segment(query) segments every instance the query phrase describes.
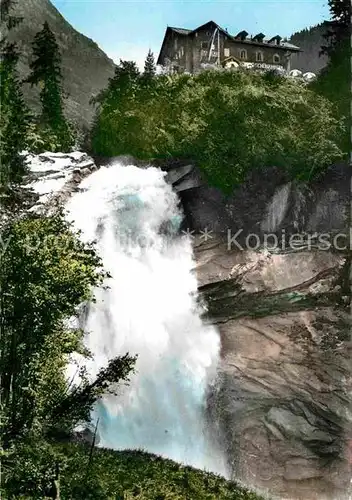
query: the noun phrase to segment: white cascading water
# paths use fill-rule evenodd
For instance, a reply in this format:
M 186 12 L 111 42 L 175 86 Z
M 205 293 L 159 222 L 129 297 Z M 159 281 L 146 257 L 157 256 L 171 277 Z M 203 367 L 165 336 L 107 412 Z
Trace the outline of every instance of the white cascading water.
M 69 215 L 85 240 L 95 240 L 105 268 L 113 277 L 106 282 L 110 289 L 97 289 L 96 303 L 89 306 L 85 329 L 89 333 L 86 344 L 94 356 L 94 360 L 85 362 L 92 377 L 112 358 L 127 353 L 138 356 L 136 370 L 128 386 L 121 386 L 117 396 L 107 395 L 97 407 L 95 417 L 99 417 L 100 445 L 116 449 L 143 449 L 189 465 L 226 475 L 225 461 L 219 448 L 210 438 L 205 416 L 207 388 L 215 381 L 220 345 L 219 336 L 215 328 L 202 323 L 200 307 L 196 302 L 197 282 L 193 272 L 194 264 L 190 239 L 179 235 L 178 231 L 182 218 L 176 195 L 165 181 L 163 172 L 155 168 L 141 169 L 134 166 L 123 166 L 117 162 L 109 167 L 104 167 L 81 182 L 82 191 L 72 197 L 67 207 Z

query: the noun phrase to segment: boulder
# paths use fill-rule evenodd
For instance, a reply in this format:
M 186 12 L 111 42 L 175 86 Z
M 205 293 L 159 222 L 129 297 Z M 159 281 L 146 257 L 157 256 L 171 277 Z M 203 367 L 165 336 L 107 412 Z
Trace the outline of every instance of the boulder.
M 88 427 L 81 427 L 77 429 L 76 429 L 74 433 L 73 440 L 76 442 L 85 443 L 91 446 L 94 445 L 98 445 L 100 441 L 100 438 L 98 432 L 96 432 Z

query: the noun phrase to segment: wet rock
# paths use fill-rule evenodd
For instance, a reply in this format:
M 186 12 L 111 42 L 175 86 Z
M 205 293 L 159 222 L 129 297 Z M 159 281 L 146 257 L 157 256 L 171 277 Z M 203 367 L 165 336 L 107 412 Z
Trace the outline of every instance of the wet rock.
M 37 194 L 38 198 L 36 202 L 28 210 L 39 213 L 48 213 L 55 210 L 64 204 L 73 193 L 79 191 L 79 185 L 82 180 L 93 172 L 98 168 L 92 159 L 85 153 L 77 151 L 70 153 L 54 153 L 48 152 L 38 155 L 29 154 L 25 152 L 26 162 L 29 168 L 29 174 L 23 183 L 27 189 Z
M 300 458 L 294 458 L 287 461 L 285 465 L 284 476 L 285 480 L 304 480 L 314 478 L 321 478 L 322 474 L 320 470 L 320 465 L 318 460 L 307 460 Z
M 203 181 L 200 173 L 198 169 L 193 165 L 186 165 L 177 168 L 169 169 L 165 178 L 167 182 L 169 182 L 177 193 L 181 193 L 188 190 L 192 189 L 197 188 L 203 185 Z
M 206 243 L 199 238 L 195 240 L 196 272 L 198 277 L 201 300 L 207 304 L 207 320 L 218 325 L 221 337 L 221 353 L 222 359 L 218 388 L 211 397 L 210 412 L 223 431 L 223 442 L 232 465 L 234 476 L 251 485 L 266 490 L 282 499 L 346 499 L 350 476 L 346 452 L 352 424 L 351 405 L 351 376 L 349 359 L 351 355 L 350 329 L 351 325 L 349 310 L 340 299 L 342 288 L 338 284 L 346 257 L 340 253 L 315 250 L 276 254 L 265 251 L 229 251 L 226 242 L 214 236 Z
M 94 445 L 98 445 L 100 441 L 100 438 L 98 432 L 87 427 L 86 427 L 75 431 L 73 440 L 77 442 L 80 442 L 85 443 L 91 446 Z
M 187 227 L 195 231 L 194 248 L 200 300 L 207 305 L 206 320 L 217 324 L 221 337 L 221 362 L 218 385 L 209 396 L 209 417 L 221 430 L 223 443 L 235 477 L 277 498 L 289 500 L 347 500 L 350 494 L 352 426 L 351 332 L 349 268 L 346 250 L 333 245 L 321 247 L 318 236 L 324 232 L 331 243 L 338 234 L 348 235 L 348 220 L 350 175 L 346 166 L 336 165 L 311 184 L 291 182 L 278 169 L 266 169 L 261 178 L 255 173 L 231 196 L 226 198 L 216 190 L 205 186 L 181 193 Z M 251 232 L 260 236 L 260 245 L 255 249 L 245 247 L 245 236 Z M 265 233 L 277 235 L 276 245 L 263 245 Z M 304 236 L 296 245 L 287 245 L 288 237 L 299 233 Z M 238 241 L 242 248 L 231 242 L 231 236 L 240 229 L 244 230 Z M 210 237 L 203 237 L 206 226 L 213 231 Z M 347 240 L 340 237 L 339 243 L 343 245 Z
M 335 234 L 341 231 L 348 232 L 348 211 L 350 196 L 350 170 L 348 165 L 340 164 L 331 167 L 318 179 L 308 184 L 290 180 L 284 171 L 275 167 L 249 173 L 246 181 L 229 196 L 225 197 L 218 189 L 208 186 L 205 182 L 179 193 L 184 209 L 187 228 L 199 232 L 207 228 L 227 239 L 229 230 L 232 235 L 240 231 L 239 243 L 244 244 L 247 236 L 253 233 L 259 237 L 262 244 L 265 233 L 274 233 L 280 242 L 289 238 L 292 234 L 305 233 L 312 237 L 314 232 Z M 182 165 L 175 165 L 174 170 L 183 169 Z M 311 237 L 311 245 L 315 239 Z

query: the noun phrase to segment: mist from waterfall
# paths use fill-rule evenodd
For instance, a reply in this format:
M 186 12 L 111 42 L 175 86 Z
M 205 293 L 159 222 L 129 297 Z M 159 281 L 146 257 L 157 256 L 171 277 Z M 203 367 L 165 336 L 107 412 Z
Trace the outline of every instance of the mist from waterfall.
M 119 387 L 117 396 L 107 395 L 95 409 L 95 418 L 99 417 L 100 446 L 118 449 L 143 449 L 200 468 L 226 475 L 225 461 L 208 428 L 206 416 L 206 397 L 208 388 L 215 382 L 220 346 L 219 336 L 215 328 L 202 323 L 200 307 L 197 303 L 197 280 L 192 270 L 194 266 L 190 237 L 178 234 L 182 218 L 177 196 L 165 181 L 163 172 L 155 168 L 142 169 L 116 163 L 109 167 L 104 167 L 81 182 L 82 191 L 72 197 L 67 207 L 69 215 L 85 240 L 97 240 L 97 248 L 103 260 L 104 267 L 113 277 L 106 282 L 109 288 L 96 290 L 96 303 L 90 305 L 85 324 L 87 346 L 95 358 L 85 362 L 92 377 L 112 358 L 127 353 L 138 356 L 135 372 L 129 385 Z

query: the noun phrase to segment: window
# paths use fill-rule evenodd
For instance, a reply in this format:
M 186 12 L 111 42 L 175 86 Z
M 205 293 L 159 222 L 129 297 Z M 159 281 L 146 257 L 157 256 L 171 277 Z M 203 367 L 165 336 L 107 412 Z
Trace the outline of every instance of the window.
M 230 49 L 228 48 L 224 48 L 224 57 L 229 57 L 230 55 Z
M 273 56 L 273 62 L 276 63 L 280 63 L 280 55 L 276 54 Z
M 179 39 L 175 38 L 174 43 L 174 49 L 176 52 L 178 45 L 178 40 Z
M 256 52 L 256 61 L 259 62 L 263 62 L 263 53 L 261 52 Z
M 204 41 L 202 41 L 201 44 L 201 49 L 203 49 L 203 50 L 208 48 L 208 42 Z
M 180 48 L 179 55 L 181 57 L 185 56 L 184 55 L 184 48 L 183 46 Z
M 240 51 L 240 59 L 245 60 L 243 59 L 247 59 L 247 51 L 244 49 Z

